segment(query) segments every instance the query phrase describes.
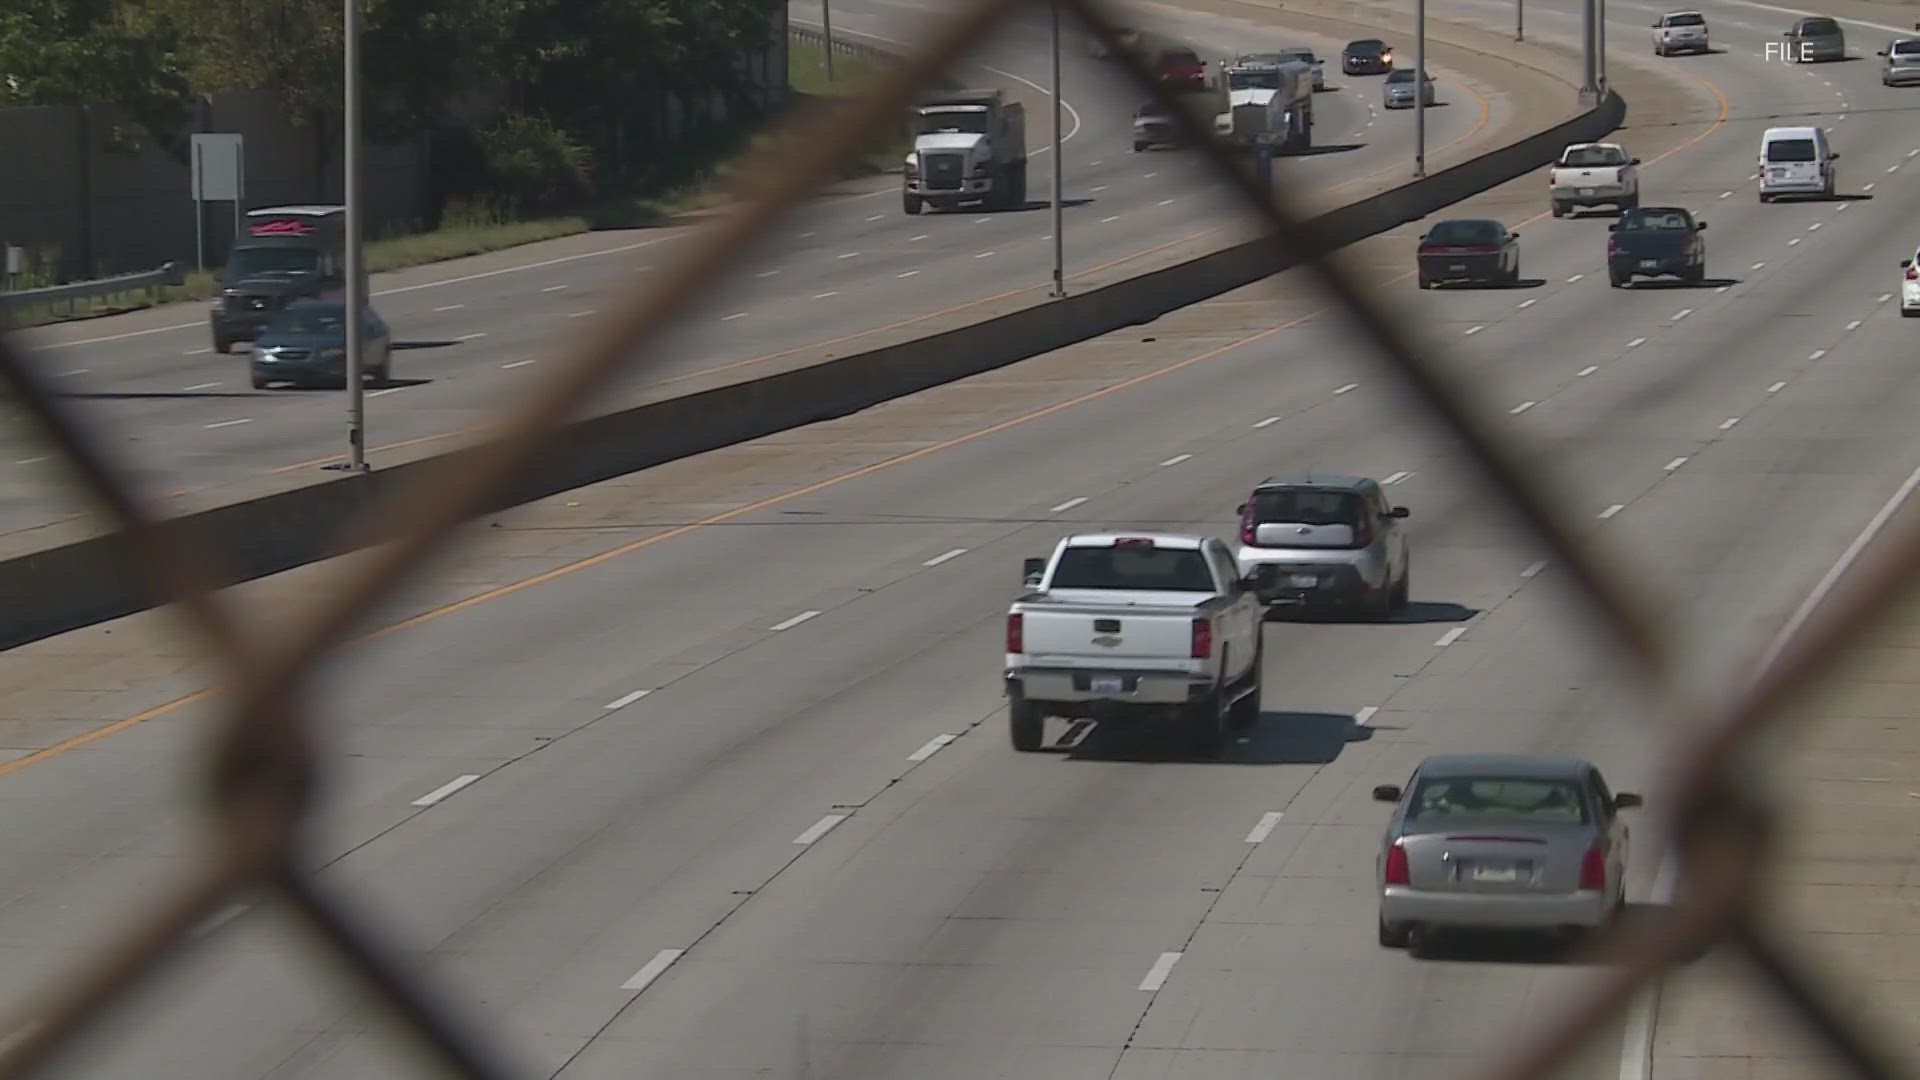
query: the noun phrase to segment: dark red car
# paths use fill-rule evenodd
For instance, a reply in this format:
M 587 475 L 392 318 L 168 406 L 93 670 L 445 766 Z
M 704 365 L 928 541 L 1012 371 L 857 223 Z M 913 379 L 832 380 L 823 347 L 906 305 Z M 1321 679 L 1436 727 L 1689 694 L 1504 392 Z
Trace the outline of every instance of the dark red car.
M 1161 85 L 1183 89 L 1205 89 L 1205 64 L 1192 49 L 1163 49 L 1158 54 L 1156 72 Z

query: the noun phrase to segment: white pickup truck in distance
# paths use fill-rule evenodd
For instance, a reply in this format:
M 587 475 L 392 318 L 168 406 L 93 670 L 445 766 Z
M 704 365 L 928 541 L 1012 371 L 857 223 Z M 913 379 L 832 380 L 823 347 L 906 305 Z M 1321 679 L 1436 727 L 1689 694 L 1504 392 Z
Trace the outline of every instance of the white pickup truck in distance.
M 1006 617 L 1005 679 L 1012 746 L 1023 753 L 1040 750 L 1047 716 L 1102 721 L 1169 720 L 1179 725 L 1192 749 L 1210 749 L 1223 741 L 1228 727 L 1250 727 L 1260 713 L 1263 606 L 1239 575 L 1234 556 L 1222 541 L 1209 536 L 1149 533 L 1099 533 L 1062 538 L 1049 559 L 1027 559 L 1023 574 L 1029 591 L 1013 603 Z
M 1624 212 L 1639 205 L 1638 172 L 1639 158 L 1630 158 L 1622 146 L 1611 143 L 1582 143 L 1567 146 L 1551 170 L 1549 182 L 1552 215 L 1557 218 L 1565 216 L 1574 208 L 1612 205 Z

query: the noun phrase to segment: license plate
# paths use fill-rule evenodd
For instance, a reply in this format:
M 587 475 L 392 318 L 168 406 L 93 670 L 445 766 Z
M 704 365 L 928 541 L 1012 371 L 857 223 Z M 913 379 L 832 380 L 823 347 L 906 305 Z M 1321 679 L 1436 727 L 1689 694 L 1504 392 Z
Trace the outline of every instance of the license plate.
M 1096 693 L 1118 693 L 1123 691 L 1123 679 L 1119 677 L 1094 677 L 1091 682 L 1092 691 Z
M 1491 883 L 1512 883 L 1518 880 L 1518 868 L 1513 866 L 1501 866 L 1475 865 L 1471 870 L 1471 879 L 1476 882 Z
M 1579 188 L 1579 194 L 1583 196 L 1592 196 L 1595 192 L 1595 188 Z
M 1467 268 L 1466 264 L 1454 264 L 1449 267 L 1453 271 L 1465 271 Z
M 1652 259 L 1644 259 L 1640 261 L 1641 268 L 1646 269 L 1655 268 L 1658 264 L 1658 260 Z
M 1289 577 L 1290 584 L 1296 587 L 1309 588 L 1318 585 L 1318 576 L 1313 574 L 1294 574 Z

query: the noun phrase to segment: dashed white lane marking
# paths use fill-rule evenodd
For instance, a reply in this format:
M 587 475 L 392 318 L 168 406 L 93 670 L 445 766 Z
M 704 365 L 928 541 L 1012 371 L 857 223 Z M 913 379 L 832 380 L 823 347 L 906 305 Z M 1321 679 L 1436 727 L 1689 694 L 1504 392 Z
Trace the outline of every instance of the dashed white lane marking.
M 1532 564 L 1522 570 L 1521 575 L 1522 579 L 1530 579 L 1536 576 L 1546 568 L 1547 564 L 1544 560 Z
M 1523 310 L 1537 303 L 1538 299 L 1530 298 L 1520 303 L 1517 307 Z
M 1817 361 L 1827 354 L 1827 349 L 1819 349 L 1813 351 L 1808 358 L 1809 361 Z
M 865 221 L 870 223 L 883 220 L 886 215 L 882 214 L 877 214 L 866 217 Z
M 1856 330 L 1861 324 L 1861 320 L 1853 320 L 1848 323 L 1845 328 L 1848 332 Z
M 848 815 L 842 814 L 828 814 L 794 839 L 793 844 L 802 846 L 809 845 L 819 839 L 838 825 L 847 819 Z
M 624 708 L 650 695 L 653 691 L 649 689 L 643 689 L 630 692 L 603 706 L 606 711 L 616 711 Z
M 1101 161 L 1089 161 L 1089 167 L 1097 167 L 1104 163 Z
M 974 223 L 977 224 L 988 223 L 994 219 L 990 216 L 985 216 L 975 219 Z
M 830 291 L 819 294 L 815 294 L 812 298 L 818 300 L 828 298 L 839 295 L 839 293 L 836 289 L 835 291 Z
M 1692 313 L 1694 309 L 1686 308 L 1681 310 L 1671 317 L 1670 321 L 1678 321 L 1685 318 Z
M 902 279 L 917 275 L 922 272 L 919 270 L 911 270 L 896 275 L 896 279 Z
M 456 341 L 463 341 L 475 340 L 479 338 L 487 336 L 487 332 L 474 332 L 457 336 Z
M 1107 189 L 1109 185 L 1099 185 L 1088 189 L 1092 192 L 1096 193 Z
M 1890 174 L 1896 172 L 1900 166 L 1896 164 L 1887 168 L 1886 172 Z
M 1724 191 L 1716 198 L 1723 199 L 1729 198 L 1732 194 L 1732 191 Z
M 551 285 L 540 290 L 544 293 L 551 293 L 564 290 L 570 287 L 566 284 Z
M 1160 467 L 1170 467 L 1184 462 L 1192 458 L 1193 454 L 1181 454 L 1165 460 L 1160 463 Z
M 1772 385 L 1767 389 L 1767 393 L 1772 394 L 1776 393 L 1785 388 L 1786 384 L 1783 380 Z
M 1151 179 L 1157 177 L 1158 173 L 1156 172 L 1149 172 L 1145 174 L 1143 178 L 1147 179 Z
M 1716 295 L 1725 293 L 1729 290 L 1731 286 L 1721 286 L 1715 289 Z
M 209 354 L 213 351 L 210 347 L 191 350 L 186 351 L 183 355 L 192 356 Z
M 1597 366 L 1589 365 L 1578 372 L 1576 377 L 1587 377 L 1599 370 Z
M 931 234 L 921 234 L 909 238 L 909 242 L 916 242 L 928 239 Z
M 1814 222 L 1808 226 L 1808 231 L 1816 231 L 1821 228 L 1823 223 L 1819 222 Z
M 1672 472 L 1681 467 L 1689 458 L 1682 456 L 1672 460 L 1664 466 L 1664 471 Z
M 1119 215 L 1114 215 L 1101 219 L 1100 223 L 1110 223 L 1119 220 Z
M 1739 422 L 1740 418 L 1730 418 L 1722 422 L 1719 426 L 1719 430 L 1728 430 L 1735 426 Z
M 1836 212 L 1842 212 L 1850 208 L 1851 203 L 1843 203 L 1836 208 Z
M 15 465 L 31 465 L 46 461 L 51 459 L 51 455 L 43 455 L 25 459 L 19 459 L 15 461 Z
M 1062 513 L 1077 507 L 1082 504 L 1088 501 L 1087 497 L 1076 497 L 1050 508 L 1049 512 L 1054 513 Z
M 944 733 L 934 737 L 907 757 L 910 762 L 921 762 L 926 760 L 943 748 L 956 740 L 958 735 Z
M 1911 158 L 1915 157 L 1916 155 L 1920 155 L 1920 149 L 1908 150 L 1906 157 Z
M 1788 241 L 1788 246 L 1795 246 L 1801 243 L 1801 238 L 1793 238 Z
M 194 938 L 204 938 L 251 910 L 252 905 L 244 903 L 232 903 L 225 906 L 190 931 L 190 936 Z
M 1245 842 L 1251 844 L 1258 844 L 1264 842 L 1283 818 L 1282 812 L 1274 811 L 1263 814 L 1259 821 L 1245 838 Z
M 769 627 L 769 631 L 783 631 L 793 628 L 823 613 L 818 610 L 808 610 L 774 625 Z
M 437 313 L 452 311 L 461 309 L 466 306 L 463 302 L 435 307 L 432 310 Z
M 1629 342 L 1626 347 L 1628 349 L 1636 348 L 1645 343 L 1647 339 L 1643 337 L 1637 337 Z
M 1345 394 L 1359 387 L 1357 383 L 1349 383 L 1338 388 L 1333 392 L 1336 396 Z
M 417 807 L 425 807 L 432 806 L 480 779 L 479 774 L 465 774 L 421 797 L 412 801 L 410 805 Z
M 720 321 L 731 321 L 746 317 L 750 313 L 746 312 L 737 312 L 723 317 Z
M 973 258 L 980 259 L 993 256 L 995 252 L 990 250 L 985 252 L 979 253 L 974 255 Z
M 500 365 L 503 370 L 517 369 L 518 368 L 534 364 L 538 361 L 534 359 L 527 359 Z
M 1521 403 L 1509 410 L 1510 414 L 1515 415 L 1522 413 L 1535 406 L 1537 402 L 1529 400 Z
M 1863 186 L 1863 191 L 1872 191 L 1876 185 L 1875 183 L 1869 183 Z
M 581 318 L 591 316 L 595 314 L 595 309 L 589 309 L 571 313 L 568 318 Z
M 924 567 L 935 567 L 958 557 L 966 553 L 969 549 L 963 548 L 956 548 L 922 562 Z
M 1278 422 L 1282 418 L 1277 416 L 1273 416 L 1264 419 L 1253 424 L 1252 426 L 1257 429 L 1268 427 Z
M 766 278 L 777 275 L 783 271 L 776 269 L 756 273 L 756 277 L 761 278 Z
M 1751 174 L 1748 178 L 1750 181 L 1759 179 L 1757 174 Z
M 203 428 L 210 430 L 223 428 L 240 425 L 253 422 L 251 418 L 243 418 L 207 424 Z
M 1876 303 L 1884 303 L 1892 298 L 1892 293 L 1882 293 L 1877 299 Z
M 1394 485 L 1402 482 L 1409 478 L 1413 474 L 1409 471 L 1397 471 L 1384 478 L 1381 482 L 1383 486 Z
M 798 239 L 806 239 L 811 238 L 817 234 L 813 231 L 809 231 L 798 234 Z
M 835 257 L 841 260 L 857 257 L 862 253 L 858 252 L 846 252 Z
M 1157 205 L 1163 207 L 1172 205 L 1175 200 L 1171 198 L 1158 201 Z
M 1567 279 L 1567 284 L 1576 283 L 1584 278 L 1585 274 L 1575 274 Z
M 1182 954 L 1178 952 L 1165 952 L 1160 955 L 1138 987 L 1140 991 L 1156 992 L 1163 986 Z
M 1466 631 L 1465 627 L 1458 626 L 1449 630 L 1435 642 L 1435 647 L 1446 647 L 1457 641 Z
M 183 388 L 183 392 L 192 392 L 210 389 L 220 386 L 220 382 L 216 381 L 214 382 L 202 383 Z
M 1355 726 L 1364 727 L 1369 725 L 1371 720 L 1378 711 L 1378 706 L 1366 706 L 1357 711 L 1353 721 Z
M 393 387 L 372 391 L 364 395 L 368 398 L 372 398 L 400 392 L 409 388 L 404 386 Z
M 1766 265 L 1765 262 L 1757 262 L 1750 267 L 1750 270 L 1757 271 L 1761 269 Z
M 654 981 L 668 970 L 686 951 L 682 949 L 662 949 L 639 971 L 622 984 L 621 989 L 636 992 L 642 992 Z
M 1598 515 L 1600 519 L 1610 519 L 1625 509 L 1624 504 L 1613 504 L 1605 509 Z
M 1485 328 L 1484 325 L 1476 325 L 1464 331 L 1465 335 L 1470 336 L 1479 332 Z

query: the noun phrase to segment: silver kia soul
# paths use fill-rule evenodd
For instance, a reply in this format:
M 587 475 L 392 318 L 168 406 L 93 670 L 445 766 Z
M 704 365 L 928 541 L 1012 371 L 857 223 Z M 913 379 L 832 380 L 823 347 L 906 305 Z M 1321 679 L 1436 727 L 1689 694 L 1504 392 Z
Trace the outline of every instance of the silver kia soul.
M 1269 609 L 1356 610 L 1368 619 L 1384 621 L 1409 598 L 1410 561 L 1406 531 L 1401 522 L 1410 515 L 1405 507 L 1390 506 L 1378 482 L 1368 478 L 1342 475 L 1300 474 L 1272 477 L 1260 483 L 1240 508 L 1239 546 L 1236 555 L 1241 575 L 1253 578 L 1256 595 Z

